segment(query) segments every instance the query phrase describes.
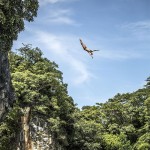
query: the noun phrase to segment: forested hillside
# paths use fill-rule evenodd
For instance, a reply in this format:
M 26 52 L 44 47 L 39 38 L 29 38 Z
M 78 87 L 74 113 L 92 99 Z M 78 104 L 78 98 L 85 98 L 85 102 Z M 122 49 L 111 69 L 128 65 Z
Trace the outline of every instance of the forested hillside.
M 123 94 L 118 94 L 113 98 L 109 99 L 106 103 L 98 103 L 94 106 L 86 106 L 82 108 L 82 111 L 75 112 L 75 135 L 74 146 L 76 149 L 95 150 L 100 150 L 98 149 L 105 150 L 150 150 L 150 92 L 149 85 L 150 83 L 148 78 L 145 88 L 137 90 L 136 92 Z
M 33 18 L 37 16 L 38 5 L 38 1 L 36 0 L 33 1 L 29 0 L 20 1 L 16 0 L 0 0 L 0 123 L 4 119 L 6 115 L 12 107 L 15 99 L 14 96 L 13 88 L 12 87 L 10 73 L 8 55 L 8 51 L 10 51 L 12 47 L 13 43 L 13 41 L 17 39 L 19 32 L 23 31 L 25 27 L 24 22 L 25 20 L 29 22 L 33 21 L 35 19 Z
M 17 149 L 17 147 L 20 149 L 29 149 L 35 143 L 34 145 L 38 145 L 37 142 L 45 142 L 39 145 L 49 144 L 49 148 L 58 149 L 59 146 L 68 146 L 72 137 L 73 129 L 73 125 L 74 121 L 72 116 L 75 108 L 72 98 L 67 94 L 67 85 L 63 83 L 62 73 L 57 69 L 58 67 L 55 62 L 51 62 L 47 59 L 42 57 L 42 53 L 40 49 L 36 48 L 32 48 L 28 45 L 18 50 L 18 54 L 11 52 L 9 56 L 10 62 L 10 66 L 12 81 L 15 91 L 16 97 L 16 101 L 13 108 L 10 112 L 6 118 L 5 122 L 2 123 L 0 129 L 1 136 L 0 139 L 0 149 L 7 150 Z M 46 141 L 43 141 L 44 137 Z M 13 144 L 9 145 L 13 142 Z
M 150 87 L 150 78 L 147 79 L 147 84 L 142 88 L 132 93 L 118 94 L 104 103 L 98 103 L 93 106 L 84 106 L 81 110 L 77 108 L 72 99 L 67 92 L 67 84 L 63 83 L 62 73 L 58 69 L 58 65 L 43 57 L 40 48 L 32 48 L 31 45 L 26 45 L 17 51 L 17 53 L 12 52 L 9 54 L 10 66 L 12 81 L 15 90 L 16 100 L 13 109 L 10 111 L 5 120 L 0 127 L 0 149 L 3 150 L 29 149 L 40 148 L 50 149 L 79 150 L 150 150 Z

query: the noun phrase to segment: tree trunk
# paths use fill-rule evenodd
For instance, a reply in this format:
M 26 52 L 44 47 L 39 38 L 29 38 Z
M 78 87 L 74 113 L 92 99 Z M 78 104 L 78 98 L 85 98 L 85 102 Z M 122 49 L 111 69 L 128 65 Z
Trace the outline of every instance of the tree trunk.
M 0 49 L 0 122 L 3 121 L 3 120 L 8 112 L 12 106 L 14 99 L 14 93 L 12 89 L 12 87 L 10 75 L 9 64 L 8 55 L 8 51 L 2 51 L 2 49 Z

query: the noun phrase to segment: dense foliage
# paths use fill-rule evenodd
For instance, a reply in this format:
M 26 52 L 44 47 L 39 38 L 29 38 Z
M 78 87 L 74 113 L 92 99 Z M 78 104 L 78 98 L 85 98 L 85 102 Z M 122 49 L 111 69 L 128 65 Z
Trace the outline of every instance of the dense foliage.
M 31 119 L 38 116 L 42 122 L 47 122 L 49 130 L 58 145 L 61 145 L 64 150 L 150 150 L 150 89 L 149 87 L 150 83 L 150 79 L 148 78 L 145 87 L 132 93 L 118 94 L 104 103 L 98 103 L 93 106 L 84 106 L 81 110 L 76 108 L 71 97 L 67 94 L 67 85 L 63 83 L 62 73 L 58 69 L 57 64 L 48 60 L 47 58 L 43 58 L 41 50 L 38 48 L 33 48 L 29 45 L 26 45 L 21 48 L 15 53 L 11 52 L 9 56 L 11 64 L 10 66 L 13 84 L 16 95 L 16 101 L 14 107 L 7 116 L 6 120 L 0 125 L 0 149 L 7 150 L 15 149 L 17 144 L 17 136 L 20 131 L 20 118 L 23 114 L 23 110 L 26 106 L 31 108 Z M 15 143 L 10 146 L 11 142 Z M 57 145 L 55 145 L 57 150 Z
M 6 119 L 1 126 L 0 130 L 1 134 L 0 143 L 2 143 L 0 149 L 12 149 L 12 144 L 10 148 L 9 145 L 17 136 L 19 131 L 20 125 L 20 118 L 23 114 L 24 108 L 29 107 L 31 108 L 31 119 L 37 117 L 38 117 L 41 122 L 45 122 L 48 124 L 50 133 L 54 138 L 56 142 L 64 146 L 68 146 L 69 141 L 71 138 L 71 133 L 73 130 L 73 121 L 72 114 L 75 108 L 72 98 L 68 96 L 67 91 L 67 85 L 63 83 L 62 74 L 59 70 L 57 70 L 58 66 L 53 62 L 51 62 L 47 59 L 42 57 L 42 53 L 40 49 L 36 48 L 32 49 L 28 44 L 26 46 L 18 50 L 19 54 L 14 54 L 16 53 L 11 52 L 9 57 L 10 59 L 10 66 L 12 78 L 12 82 L 15 89 L 16 97 L 16 102 L 13 109 L 9 114 Z M 9 136 L 14 135 L 11 137 Z
M 38 0 L 0 0 L 0 123 L 4 119 L 9 110 L 12 106 L 14 101 L 14 94 L 13 89 L 11 83 L 9 67 L 8 55 L 8 51 L 10 51 L 13 44 L 13 41 L 17 39 L 18 33 L 25 29 L 24 22 L 26 21 L 30 22 L 33 21 L 34 17 L 36 17 L 38 8 Z
M 5 50 L 10 50 L 13 40 L 16 40 L 19 32 L 23 30 L 24 30 L 24 20 L 29 21 L 29 22 L 34 20 L 33 19 L 37 14 L 38 4 L 38 0 L 0 0 L 0 44 L 2 49 Z
M 94 106 L 84 106 L 81 111 L 77 111 L 75 117 L 75 136 L 72 149 L 93 150 L 150 150 L 150 89 L 149 87 L 150 81 L 148 77 L 147 81 L 146 88 L 140 89 L 135 92 L 131 93 L 121 94 L 117 94 L 114 98 L 110 99 L 105 103 L 98 103 Z

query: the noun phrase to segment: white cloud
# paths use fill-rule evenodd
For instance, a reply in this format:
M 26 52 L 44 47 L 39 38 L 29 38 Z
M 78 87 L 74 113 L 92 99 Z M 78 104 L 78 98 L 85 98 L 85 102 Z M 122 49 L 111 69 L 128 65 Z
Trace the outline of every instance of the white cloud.
M 62 2 L 67 0 L 39 0 L 39 3 L 43 5 L 50 3 L 53 4 L 58 2 Z
M 80 24 L 75 21 L 73 17 L 74 17 L 74 13 L 72 9 L 59 8 L 55 7 L 57 8 L 52 8 L 43 12 L 43 14 L 39 16 L 38 20 L 38 24 L 39 23 L 43 25 L 68 25 L 79 26 Z
M 146 21 L 140 21 L 126 24 L 122 25 L 122 28 L 125 29 L 125 28 L 135 30 L 133 31 L 142 30 L 150 30 L 150 20 Z
M 72 11 L 69 9 L 56 9 L 54 10 L 56 11 L 52 10 L 48 13 L 48 17 L 47 15 L 45 20 L 47 20 L 47 22 L 59 24 L 75 25 L 77 24 L 71 17 Z
M 138 59 L 143 58 L 143 55 L 140 55 L 142 54 L 135 51 L 129 51 L 125 50 L 127 51 L 123 50 L 125 51 L 121 50 L 104 50 L 98 55 L 101 55 L 101 59 L 102 58 L 113 60 L 123 60 L 134 59 Z
M 52 61 L 52 60 L 56 62 L 59 66 L 60 68 L 58 69 L 63 70 L 65 82 L 72 84 L 74 86 L 80 85 L 88 82 L 93 76 L 87 66 L 84 62 L 83 58 L 81 54 L 83 54 L 81 48 L 79 44 L 78 38 L 74 36 L 60 35 L 53 34 L 41 31 L 38 30 L 38 31 L 29 30 L 29 28 L 28 28 L 28 32 L 29 34 L 26 39 L 25 36 L 20 42 L 18 41 L 14 43 L 14 48 L 18 48 L 17 49 L 22 46 L 22 41 L 23 41 L 24 44 L 27 44 L 32 43 L 33 47 L 39 47 L 43 52 L 44 50 L 45 57 L 46 57 Z M 34 36 L 30 36 L 30 34 L 32 35 Z
M 78 85 L 87 82 L 92 76 L 92 75 L 88 69 L 84 62 L 79 59 L 80 51 L 80 49 L 78 55 L 74 55 L 77 54 L 78 46 L 74 46 L 77 44 L 73 42 L 77 39 L 77 38 L 69 36 L 60 36 L 44 32 L 38 32 L 40 31 L 36 32 L 36 39 L 38 39 L 39 40 L 35 42 L 37 43 L 48 50 L 50 50 L 49 51 L 53 57 L 54 60 L 56 60 L 56 62 L 61 62 L 62 65 L 63 63 L 63 67 L 67 68 L 68 74 L 70 75 L 68 80 L 71 80 L 71 83 L 75 84 L 73 85 Z
M 75 0 L 39 0 L 40 5 L 45 5 L 49 3 L 50 4 L 54 4 L 60 2 L 70 2 Z
M 51 22 L 56 23 L 65 24 L 69 24 L 67 25 L 71 24 L 74 24 L 75 23 L 71 18 L 65 17 L 60 17 L 52 19 L 51 18 Z
M 129 33 L 129 35 L 133 35 L 136 39 L 144 40 L 148 39 L 149 41 L 150 37 L 150 20 L 145 20 L 147 21 L 143 21 L 133 22 L 121 25 L 121 29 L 123 29 L 125 31 Z
M 55 9 L 55 12 L 54 10 L 50 11 L 49 15 L 51 16 L 49 17 L 55 17 L 53 18 L 63 16 L 65 15 L 65 16 L 72 13 L 70 9 Z

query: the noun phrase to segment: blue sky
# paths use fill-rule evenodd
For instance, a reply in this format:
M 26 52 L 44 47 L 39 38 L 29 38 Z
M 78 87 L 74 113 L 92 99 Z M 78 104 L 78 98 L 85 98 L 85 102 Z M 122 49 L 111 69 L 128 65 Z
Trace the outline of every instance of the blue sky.
M 37 17 L 34 22 L 30 23 L 26 22 L 25 31 L 21 32 L 18 37 L 18 40 L 14 42 L 13 50 L 22 46 L 22 43 L 27 44 L 31 44 L 35 47 L 39 47 L 43 52 L 45 57 L 56 62 L 59 66 L 59 70 L 63 72 L 63 76 L 64 82 L 68 84 L 68 94 L 73 98 L 75 103 L 77 103 L 79 107 L 86 105 L 93 105 L 98 102 L 104 102 L 116 95 L 118 93 L 124 93 L 136 91 L 137 89 L 142 88 L 145 83 L 146 78 L 150 75 L 150 31 L 150 0 L 72 0 L 40 0 L 40 6 Z M 82 38 L 83 42 L 91 49 L 99 49 L 100 51 L 94 53 L 94 59 L 91 58 L 82 48 L 79 42 L 79 38 Z

